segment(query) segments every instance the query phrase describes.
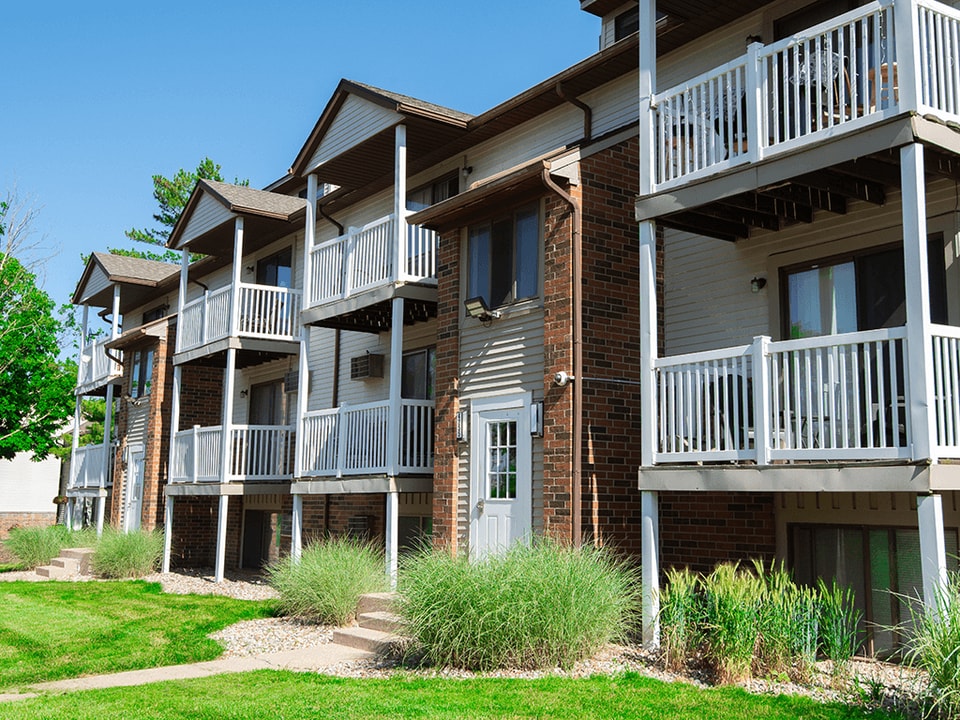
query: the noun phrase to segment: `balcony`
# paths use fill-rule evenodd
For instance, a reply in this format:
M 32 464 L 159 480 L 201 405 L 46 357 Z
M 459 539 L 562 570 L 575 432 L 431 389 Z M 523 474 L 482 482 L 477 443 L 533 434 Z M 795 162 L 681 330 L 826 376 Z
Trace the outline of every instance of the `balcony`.
M 268 481 L 290 480 L 292 476 L 295 433 L 291 426 L 279 425 L 234 425 L 229 428 L 228 457 L 226 467 L 222 465 L 223 445 L 223 426 L 198 427 L 174 433 L 169 482 L 174 484 L 223 482 Z
M 113 475 L 113 462 L 115 447 L 112 443 L 82 446 L 75 449 L 72 454 L 68 487 L 68 492 L 96 489 L 104 489 L 112 485 Z
M 78 378 L 76 390 L 76 394 L 81 395 L 86 394 L 104 386 L 121 377 L 124 371 L 121 364 L 108 356 L 105 346 L 110 338 L 102 338 L 91 343 L 82 348 L 79 358 Z M 122 359 L 122 352 L 113 350 L 115 356 Z
M 353 475 L 380 475 L 389 473 L 394 459 L 388 456 L 388 428 L 390 420 L 390 403 L 383 401 L 305 413 L 303 420 L 300 477 L 341 477 Z M 400 418 L 400 443 L 395 461 L 396 472 L 406 474 L 433 474 L 434 402 L 426 400 L 402 400 Z
M 765 465 L 804 461 L 913 461 L 911 404 L 931 404 L 935 415 L 935 451 L 938 457 L 960 458 L 960 328 L 933 324 L 927 342 L 931 343 L 934 371 L 931 398 L 910 398 L 906 327 L 775 342 L 761 336 L 748 345 L 657 359 L 654 364 L 658 395 L 658 419 L 652 444 L 655 464 L 750 463 Z
M 360 294 L 394 286 L 399 283 L 416 283 L 436 285 L 436 268 L 437 234 L 421 226 L 407 225 L 398 231 L 395 213 L 357 228 L 350 228 L 346 234 L 315 245 L 310 252 L 310 266 L 305 307 L 309 309 L 343 300 Z M 399 237 L 405 237 L 405 242 L 399 242 Z
M 769 45 L 753 44 L 745 55 L 653 96 L 654 193 L 665 191 L 711 175 L 769 158 L 777 157 L 846 134 L 853 134 L 902 113 L 933 114 L 946 121 L 960 121 L 960 74 L 956 72 L 955 59 L 960 56 L 960 11 L 929 0 L 884 0 L 863 6 L 792 37 Z
M 253 338 L 263 340 L 297 341 L 300 337 L 301 290 L 246 283 L 240 283 L 211 291 L 205 291 L 203 296 L 185 305 L 178 320 L 177 341 L 177 352 L 186 352 L 231 337 Z

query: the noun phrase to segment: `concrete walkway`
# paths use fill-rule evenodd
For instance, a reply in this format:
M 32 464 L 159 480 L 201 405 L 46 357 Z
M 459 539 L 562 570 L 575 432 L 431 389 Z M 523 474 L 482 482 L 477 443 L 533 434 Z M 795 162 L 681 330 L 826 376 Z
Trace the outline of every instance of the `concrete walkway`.
M 0 702 L 31 698 L 48 693 L 59 693 L 83 690 L 133 686 L 164 681 L 199 678 L 213 675 L 267 669 L 307 672 L 318 672 L 344 662 L 373 657 L 372 652 L 333 643 L 299 649 L 244 657 L 222 659 L 198 663 L 130 671 L 105 675 L 99 675 L 41 683 L 30 686 L 31 692 L 0 694 Z

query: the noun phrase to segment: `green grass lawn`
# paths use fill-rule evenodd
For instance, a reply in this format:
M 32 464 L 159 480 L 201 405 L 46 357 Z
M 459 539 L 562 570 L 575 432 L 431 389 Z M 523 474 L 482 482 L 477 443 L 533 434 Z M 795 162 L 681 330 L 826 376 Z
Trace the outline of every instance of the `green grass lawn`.
M 355 718 L 362 720 L 380 718 L 635 718 L 639 720 L 673 720 L 693 717 L 702 720 L 791 720 L 892 719 L 900 716 L 865 712 L 860 708 L 819 704 L 803 698 L 756 696 L 735 688 L 701 690 L 683 683 L 665 683 L 631 674 L 615 677 L 600 676 L 587 679 L 548 678 L 536 680 L 481 679 L 462 680 L 418 678 L 401 674 L 387 680 L 360 680 L 272 671 L 256 672 L 134 687 L 50 696 L 0 705 L 0 715 L 6 720 L 69 718 L 75 720 L 187 718 L 229 720 L 247 718 Z
M 0 691 L 17 688 L 29 683 L 213 659 L 221 654 L 223 648 L 205 636 L 237 621 L 269 616 L 274 604 L 235 600 L 226 597 L 161 594 L 160 584 L 141 582 L 15 582 L 0 582 Z

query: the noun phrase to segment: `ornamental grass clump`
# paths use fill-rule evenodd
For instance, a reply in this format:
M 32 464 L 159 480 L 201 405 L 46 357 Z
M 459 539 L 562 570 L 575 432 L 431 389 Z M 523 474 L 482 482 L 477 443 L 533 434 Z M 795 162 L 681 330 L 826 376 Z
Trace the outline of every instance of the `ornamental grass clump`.
M 408 635 L 414 640 L 413 650 L 431 664 L 482 671 L 503 668 L 526 669 L 569 666 L 595 653 L 609 642 L 623 639 L 634 629 L 639 603 L 639 577 L 635 570 L 604 549 L 564 547 L 547 540 L 518 545 L 503 555 L 476 562 L 439 551 L 421 553 L 406 561 L 402 567 L 400 612 Z
M 699 590 L 699 576 L 687 568 L 681 569 L 674 568 L 667 571 L 667 584 L 660 596 L 660 614 L 661 644 L 666 665 L 670 670 L 678 670 L 683 667 L 687 659 L 697 651 L 702 639 L 703 602 Z
M 739 569 L 738 564 L 721 564 L 701 581 L 704 597 L 704 630 L 708 658 L 714 666 L 721 682 L 730 683 L 750 677 L 753 660 L 759 637 L 760 605 L 763 595 L 763 582 L 753 574 Z
M 125 533 L 106 526 L 102 535 L 96 543 L 91 562 L 93 572 L 100 577 L 117 579 L 142 577 L 156 571 L 162 557 L 164 540 L 162 532 L 141 530 Z
M 810 589 L 798 587 L 782 563 L 778 566 L 773 562 L 767 571 L 762 561 L 754 561 L 754 567 L 762 583 L 762 592 L 759 621 L 760 637 L 757 664 L 761 672 L 770 675 L 787 674 L 798 680 L 807 680 L 810 676 L 817 657 L 819 607 L 816 593 Z
M 846 676 L 850 660 L 859 648 L 858 626 L 863 614 L 854 606 L 854 593 L 852 588 L 839 586 L 834 578 L 829 586 L 820 578 L 818 585 L 820 600 L 820 643 L 822 654 L 833 662 L 833 674 L 838 679 Z
M 49 564 L 52 559 L 58 556 L 64 548 L 89 546 L 95 541 L 95 535 L 88 531 L 71 532 L 62 524 L 43 527 L 19 528 L 11 529 L 9 537 L 4 542 L 5 548 L 15 555 L 25 569 L 30 569 Z
M 931 610 L 919 598 L 910 598 L 910 620 L 904 657 L 909 664 L 923 669 L 928 675 L 928 691 L 931 713 L 937 712 L 943 717 L 953 718 L 960 717 L 960 574 L 950 572 L 947 585 L 938 593 L 935 612 Z
M 364 541 L 342 536 L 314 542 L 304 548 L 298 562 L 290 556 L 267 568 L 268 582 L 279 594 L 278 608 L 281 613 L 317 623 L 342 626 L 350 622 L 355 616 L 359 599 L 362 594 L 387 590 L 383 551 Z

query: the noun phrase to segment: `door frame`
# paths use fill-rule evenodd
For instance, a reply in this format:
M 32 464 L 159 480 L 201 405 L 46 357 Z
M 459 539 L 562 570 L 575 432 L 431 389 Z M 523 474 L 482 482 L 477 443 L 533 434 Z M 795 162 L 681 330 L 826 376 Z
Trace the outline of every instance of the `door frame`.
M 123 529 L 126 533 L 139 531 L 142 524 L 143 498 L 145 475 L 145 449 L 142 444 L 127 446 L 127 474 L 125 486 Z M 139 491 L 136 514 L 131 514 L 131 502 L 132 492 L 136 487 Z
M 470 558 L 481 559 L 491 553 L 490 543 L 484 536 L 481 548 L 481 526 L 478 502 L 482 497 L 485 503 L 490 502 L 487 498 L 485 459 L 486 460 L 486 432 L 485 422 L 497 413 L 516 413 L 517 425 L 517 496 L 510 515 L 514 521 L 521 520 L 523 524 L 519 532 L 511 532 L 513 542 L 522 537 L 531 535 L 533 528 L 532 508 L 533 492 L 533 442 L 530 430 L 530 407 L 532 403 L 532 393 L 526 392 L 517 394 L 476 397 L 470 399 L 470 409 L 469 516 L 469 530 L 468 543 Z

